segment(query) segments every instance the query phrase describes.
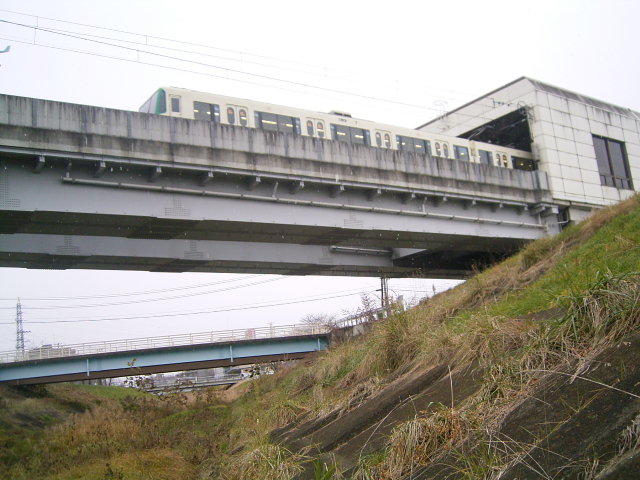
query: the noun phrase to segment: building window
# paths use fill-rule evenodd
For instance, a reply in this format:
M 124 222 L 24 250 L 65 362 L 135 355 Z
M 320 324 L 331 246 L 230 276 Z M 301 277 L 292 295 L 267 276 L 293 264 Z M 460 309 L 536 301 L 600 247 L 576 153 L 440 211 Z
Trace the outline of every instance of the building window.
M 620 189 L 633 189 L 627 157 L 624 143 L 608 138 L 592 135 L 601 183 L 603 185 L 614 187 Z

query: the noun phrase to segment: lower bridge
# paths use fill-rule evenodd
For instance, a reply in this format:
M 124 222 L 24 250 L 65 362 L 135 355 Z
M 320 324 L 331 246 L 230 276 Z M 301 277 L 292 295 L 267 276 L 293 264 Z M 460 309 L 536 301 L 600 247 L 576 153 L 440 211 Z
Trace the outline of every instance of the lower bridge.
M 315 325 L 289 325 L 180 335 L 99 342 L 62 346 L 45 345 L 36 349 L 0 353 L 0 383 L 15 385 L 39 384 L 109 378 L 221 367 L 237 366 L 260 363 L 301 359 L 315 352 L 326 349 L 329 343 L 329 328 Z

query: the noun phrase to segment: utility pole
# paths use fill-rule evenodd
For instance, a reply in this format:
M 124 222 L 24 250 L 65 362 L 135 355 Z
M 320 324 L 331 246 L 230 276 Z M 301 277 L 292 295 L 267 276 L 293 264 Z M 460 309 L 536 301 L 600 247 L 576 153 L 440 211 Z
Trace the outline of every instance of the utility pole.
M 384 277 L 381 277 L 381 305 L 382 309 L 386 312 L 387 308 L 389 307 L 389 299 L 388 282 L 388 278 Z
M 18 298 L 18 302 L 16 308 L 16 350 L 20 352 L 24 352 L 25 348 L 25 342 L 24 335 L 26 332 L 23 327 L 23 323 L 22 308 L 20 301 Z

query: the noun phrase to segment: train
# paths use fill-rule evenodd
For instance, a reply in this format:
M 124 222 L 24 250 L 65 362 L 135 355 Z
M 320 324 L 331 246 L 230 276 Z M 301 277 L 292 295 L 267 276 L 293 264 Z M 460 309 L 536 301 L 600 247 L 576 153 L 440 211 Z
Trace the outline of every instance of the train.
M 337 111 L 322 113 L 296 108 L 173 87 L 160 87 L 138 110 L 144 113 L 211 122 L 343 142 L 377 148 L 419 153 L 429 158 L 437 157 L 523 170 L 535 170 L 536 164 L 530 152 L 456 137 L 451 137 L 354 118 L 349 113 Z

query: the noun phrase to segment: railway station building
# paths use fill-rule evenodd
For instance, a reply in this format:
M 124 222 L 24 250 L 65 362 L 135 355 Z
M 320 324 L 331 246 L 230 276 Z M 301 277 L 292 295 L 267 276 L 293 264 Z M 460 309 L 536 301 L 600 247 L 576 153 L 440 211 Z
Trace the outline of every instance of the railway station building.
M 533 152 L 534 164 L 529 166 L 547 173 L 552 197 L 562 209 L 561 222 L 577 222 L 586 217 L 593 209 L 620 201 L 631 196 L 640 185 L 640 113 L 526 77 L 522 77 L 420 126 L 418 130 L 436 134 L 449 135 Z

